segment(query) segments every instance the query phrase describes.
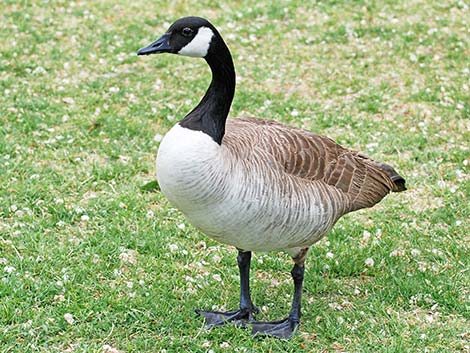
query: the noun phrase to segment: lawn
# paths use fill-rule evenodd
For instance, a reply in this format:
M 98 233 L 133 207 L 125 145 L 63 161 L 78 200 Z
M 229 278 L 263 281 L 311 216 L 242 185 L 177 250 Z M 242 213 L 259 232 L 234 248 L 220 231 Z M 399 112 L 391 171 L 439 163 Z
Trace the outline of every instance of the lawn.
M 0 352 L 343 352 L 470 352 L 469 310 L 470 172 L 470 6 L 467 1 L 368 1 L 364 0 L 288 1 L 187 1 L 183 2 L 104 0 L 75 1 L 1 1 L 0 10 Z M 393 165 L 407 180 L 408 192 L 390 195 L 374 208 L 350 214 L 340 220 L 328 237 L 312 247 L 307 262 L 300 333 L 290 341 L 252 338 L 249 330 L 228 326 L 206 331 L 194 308 L 232 309 L 238 305 L 238 273 L 235 249 L 218 244 L 196 230 L 166 200 L 154 184 L 154 161 L 162 135 L 198 103 L 210 81 L 210 72 L 203 60 L 168 55 L 137 57 L 135 51 L 161 35 L 175 19 L 188 15 L 204 16 L 216 25 L 232 51 L 239 81 L 231 117 L 256 116 L 276 120 L 329 136 L 343 145 Z M 290 258 L 284 253 L 256 253 L 252 266 L 252 296 L 261 311 L 259 320 L 282 319 L 289 310 L 292 292 Z

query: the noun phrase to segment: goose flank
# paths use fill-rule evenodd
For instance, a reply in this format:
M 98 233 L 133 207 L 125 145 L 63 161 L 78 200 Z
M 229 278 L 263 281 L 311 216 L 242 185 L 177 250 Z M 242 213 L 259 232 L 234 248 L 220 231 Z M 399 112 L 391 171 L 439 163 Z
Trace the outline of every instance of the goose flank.
M 204 317 L 207 327 L 219 326 L 230 322 L 243 325 L 250 324 L 254 335 L 270 335 L 288 339 L 298 329 L 301 313 L 301 299 L 305 260 L 309 247 L 326 235 L 340 217 L 353 211 L 374 206 L 390 192 L 406 191 L 405 180 L 389 165 L 377 162 L 358 152 L 348 150 L 326 137 L 268 120 L 254 118 L 244 119 L 227 119 L 235 92 L 236 76 L 230 51 L 215 27 L 205 19 L 197 17 L 184 17 L 172 24 L 166 33 L 154 42 L 138 51 L 139 55 L 169 53 L 204 58 L 212 71 L 212 81 L 200 103 L 166 134 L 160 145 L 156 162 L 157 178 L 163 193 L 173 205 L 179 209 L 193 225 L 210 237 L 222 243 L 233 245 L 238 249 L 237 261 L 240 273 L 240 305 L 237 310 L 226 312 L 197 310 L 198 314 Z M 294 284 L 292 308 L 287 318 L 272 322 L 255 322 L 254 315 L 259 312 L 251 300 L 249 276 L 252 251 L 286 251 L 295 262 L 291 273 Z

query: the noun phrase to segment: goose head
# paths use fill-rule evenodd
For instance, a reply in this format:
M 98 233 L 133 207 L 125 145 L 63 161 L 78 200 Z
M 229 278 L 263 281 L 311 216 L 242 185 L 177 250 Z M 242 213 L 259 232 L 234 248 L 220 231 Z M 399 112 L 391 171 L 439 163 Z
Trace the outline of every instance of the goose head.
M 234 66 L 230 51 L 216 28 L 206 19 L 198 17 L 185 17 L 178 20 L 171 25 L 165 34 L 149 45 L 138 50 L 137 55 L 146 55 L 162 53 L 170 53 L 186 56 L 204 58 L 212 72 L 212 81 L 206 93 L 200 102 L 179 124 L 183 127 L 193 130 L 201 131 L 207 134 L 220 145 L 225 131 L 225 124 L 235 92 L 236 79 Z
M 149 45 L 140 49 L 137 53 L 139 55 L 146 55 L 162 53 L 170 53 L 193 57 L 205 58 L 209 53 L 212 43 L 216 37 L 220 37 L 213 25 L 204 18 L 196 17 L 185 17 L 178 20 L 171 25 L 165 34 Z

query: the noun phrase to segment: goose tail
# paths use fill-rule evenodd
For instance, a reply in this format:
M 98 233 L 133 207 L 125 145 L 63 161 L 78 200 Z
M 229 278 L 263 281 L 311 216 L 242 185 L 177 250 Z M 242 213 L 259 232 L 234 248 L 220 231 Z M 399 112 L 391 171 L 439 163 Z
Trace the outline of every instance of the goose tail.
M 393 192 L 402 192 L 406 190 L 406 182 L 404 178 L 400 175 L 396 171 L 394 168 L 389 165 L 384 163 L 380 163 L 380 165 L 381 169 L 385 171 L 388 175 L 393 183 L 394 187 L 390 190 Z

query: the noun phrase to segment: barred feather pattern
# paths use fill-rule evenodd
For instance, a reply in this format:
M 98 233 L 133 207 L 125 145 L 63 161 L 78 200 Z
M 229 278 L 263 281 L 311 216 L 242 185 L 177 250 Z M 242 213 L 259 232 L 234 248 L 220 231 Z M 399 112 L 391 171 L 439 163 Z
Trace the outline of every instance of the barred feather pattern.
M 273 121 L 254 118 L 234 119 L 227 121 L 227 127 L 224 142 L 233 146 L 233 150 L 256 146 L 268 152 L 282 167 L 285 172 L 299 178 L 299 188 L 308 181 L 320 181 L 341 191 L 340 196 L 335 202 L 347 206 L 344 210 L 348 212 L 364 208 L 371 207 L 380 201 L 390 192 L 402 191 L 391 179 L 392 175 L 400 176 L 390 166 L 377 162 L 358 152 L 344 148 L 329 138 Z

